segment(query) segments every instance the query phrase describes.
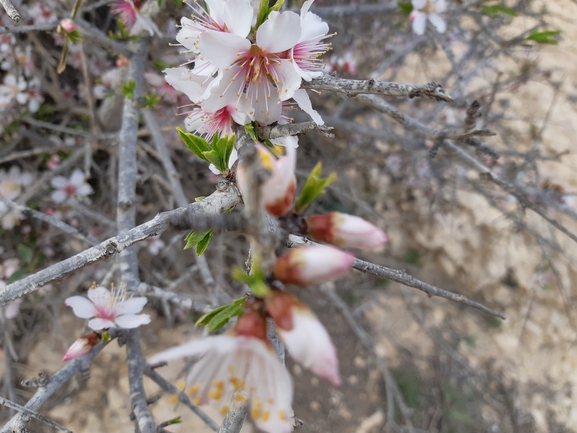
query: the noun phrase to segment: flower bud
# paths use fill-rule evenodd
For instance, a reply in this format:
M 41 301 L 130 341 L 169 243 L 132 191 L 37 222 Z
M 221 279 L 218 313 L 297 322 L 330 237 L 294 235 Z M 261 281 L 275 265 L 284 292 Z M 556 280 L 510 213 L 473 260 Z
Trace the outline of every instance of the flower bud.
M 247 311 L 239 317 L 236 325 L 233 331 L 234 334 L 238 336 L 254 337 L 268 343 L 267 336 L 267 331 L 266 318 L 258 312 L 254 311 Z
M 269 294 L 265 300 L 268 311 L 275 323 L 279 335 L 292 357 L 299 363 L 317 375 L 327 379 L 336 386 L 341 384 L 336 350 L 327 331 L 311 310 L 305 304 L 289 293 L 276 291 Z
M 73 343 L 67 351 L 63 358 L 63 361 L 67 361 L 73 359 L 78 358 L 85 355 L 91 351 L 95 345 L 99 343 L 100 339 L 101 339 L 99 335 L 95 333 L 91 333 L 80 338 Z
M 362 218 L 337 212 L 333 212 L 328 214 L 316 215 L 312 215 L 306 219 L 308 226 L 308 236 L 316 240 L 326 242 L 336 246 L 357 248 L 372 249 L 379 247 L 388 240 L 385 233 L 380 229 Z
M 278 258 L 275 264 L 274 274 L 277 279 L 286 284 L 291 284 L 302 286 L 336 279 L 346 274 L 353 265 L 355 258 L 351 255 L 335 248 L 324 246 L 304 246 L 293 250 L 286 254 Z
M 75 31 L 76 29 L 75 23 L 69 18 L 64 18 L 60 23 L 61 28 L 67 33 Z

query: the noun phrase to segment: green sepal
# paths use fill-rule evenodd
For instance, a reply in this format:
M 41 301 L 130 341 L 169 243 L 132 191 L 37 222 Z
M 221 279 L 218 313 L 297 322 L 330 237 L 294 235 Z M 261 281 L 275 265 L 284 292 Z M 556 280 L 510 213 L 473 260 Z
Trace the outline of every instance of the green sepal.
M 110 340 L 112 339 L 110 333 L 107 331 L 103 331 L 101 335 L 101 340 L 104 342 L 112 341 Z
M 269 9 L 269 14 L 270 12 L 271 11 L 280 11 L 280 10 L 284 4 L 284 0 L 277 0 L 273 6 Z
M 185 239 L 186 243 L 184 250 L 187 250 L 196 247 L 196 253 L 199 257 L 204 253 L 208 246 L 215 232 L 211 230 L 209 231 L 197 232 L 193 231 L 189 232 Z
M 531 40 L 541 44 L 557 45 L 559 41 L 555 39 L 551 39 L 552 36 L 557 36 L 563 33 L 559 30 L 555 31 L 544 31 L 540 32 L 534 31 L 530 35 L 526 37 L 526 40 Z
M 491 5 L 489 6 L 483 6 L 481 10 L 481 13 L 487 15 L 491 18 L 492 18 L 499 13 L 512 16 L 514 17 L 518 15 L 516 11 L 503 5 Z
M 204 155 L 205 152 L 210 152 L 212 149 L 209 143 L 203 138 L 190 133 L 179 127 L 176 128 L 176 129 L 184 143 L 196 156 L 206 161 L 208 161 Z
M 231 318 L 239 316 L 243 314 L 245 304 L 248 298 L 244 297 L 235 300 L 230 304 L 219 307 L 212 311 L 207 313 L 197 320 L 196 325 L 197 326 L 205 325 L 208 332 L 212 332 L 216 331 L 223 327 Z
M 250 136 L 253 141 L 258 142 L 259 140 L 256 131 L 255 121 L 244 126 L 244 129 L 246 133 Z
M 136 81 L 134 80 L 128 80 L 127 82 L 122 85 L 122 91 L 123 95 L 129 99 L 133 99 L 135 90 L 136 90 Z
M 64 34 L 67 40 L 71 43 L 75 43 L 81 40 L 81 34 L 76 30 L 75 30 L 71 32 L 65 32 Z
M 336 176 L 334 173 L 323 179 L 320 177 L 322 169 L 322 164 L 319 162 L 313 169 L 309 175 L 301 192 L 296 202 L 296 206 L 295 208 L 297 212 L 302 212 L 322 194 L 323 194 L 328 186 L 336 180 Z
M 245 272 L 238 266 L 234 266 L 232 270 L 232 275 L 233 279 L 249 286 L 249 288 L 253 295 L 260 298 L 264 298 L 271 291 L 265 281 L 266 274 L 258 267 L 258 260 L 253 260 L 253 274 L 248 274 Z

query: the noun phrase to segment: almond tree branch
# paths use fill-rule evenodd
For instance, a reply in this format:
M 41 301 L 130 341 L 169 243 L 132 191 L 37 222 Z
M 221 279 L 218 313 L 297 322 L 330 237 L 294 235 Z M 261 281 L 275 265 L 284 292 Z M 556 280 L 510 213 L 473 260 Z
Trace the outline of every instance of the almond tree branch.
M 394 82 L 386 82 L 373 79 L 363 80 L 356 80 L 339 78 L 330 74 L 326 74 L 309 82 L 303 81 L 301 87 L 306 89 L 323 90 L 327 90 L 342 93 L 350 97 L 362 94 L 380 94 L 386 96 L 402 97 L 407 98 L 421 97 L 439 101 L 452 102 L 452 98 L 440 85 L 433 82 L 426 84 L 406 84 Z
M 0 405 L 4 406 L 17 411 L 21 413 L 34 418 L 52 427 L 52 428 L 67 432 L 68 433 L 73 433 L 63 426 L 36 412 L 26 408 L 13 402 L 0 397 Z
M 329 137 L 333 138 L 334 134 L 330 133 L 334 128 L 329 126 L 316 124 L 313 120 L 308 122 L 296 123 L 291 123 L 280 125 L 258 126 L 257 131 L 258 137 L 263 140 L 272 139 L 288 136 L 293 136 L 313 131 L 318 131 Z
M 0 3 L 3 7 L 9 17 L 16 23 L 20 22 L 21 18 L 20 14 L 19 13 L 14 6 L 10 0 L 0 0 Z
M 386 278 L 404 285 L 415 288 L 424 292 L 430 296 L 437 296 L 475 308 L 491 315 L 505 320 L 505 316 L 501 313 L 491 309 L 462 295 L 445 290 L 419 280 L 408 274 L 403 270 L 394 269 L 364 261 L 356 258 L 352 267 L 364 273 L 368 273 L 382 278 Z M 318 244 L 305 238 L 294 235 L 289 235 L 287 239 L 287 246 L 292 248 L 307 244 L 314 245 Z
M 48 24 L 45 23 L 41 24 L 22 26 L 0 26 L 0 34 L 13 33 L 26 33 L 36 31 L 52 31 L 57 28 L 57 24 Z
M 352 15 L 358 16 L 367 15 L 375 15 L 380 14 L 395 13 L 399 12 L 399 6 L 395 3 L 388 4 L 346 4 L 335 6 L 326 6 L 314 7 L 310 11 L 322 17 L 330 17 L 334 16 L 338 17 Z
M 109 259 L 135 243 L 157 235 L 170 228 L 170 217 L 190 212 L 201 216 L 206 214 L 221 213 L 240 203 L 240 197 L 237 189 L 231 185 L 217 191 L 203 200 L 191 204 L 186 207 L 158 214 L 155 218 L 128 231 L 111 238 L 74 256 L 6 286 L 4 290 L 0 291 L 0 305 L 32 292 L 53 281 L 60 279 L 69 274 L 86 266 L 104 259 Z

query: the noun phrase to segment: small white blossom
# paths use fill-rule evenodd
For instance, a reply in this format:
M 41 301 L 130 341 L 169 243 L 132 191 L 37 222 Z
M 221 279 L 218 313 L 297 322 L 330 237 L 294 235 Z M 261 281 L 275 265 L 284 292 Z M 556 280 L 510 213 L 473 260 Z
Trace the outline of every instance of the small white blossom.
M 73 197 L 81 198 L 89 195 L 93 193 L 92 187 L 86 182 L 84 172 L 79 169 L 75 169 L 70 178 L 68 178 L 61 176 L 54 177 L 51 181 L 51 185 L 55 188 L 51 195 L 51 199 L 56 203 L 61 203 L 67 200 L 68 198 Z
M 444 33 L 446 30 L 446 21 L 437 13 L 443 13 L 446 9 L 446 4 L 445 0 L 412 0 L 413 10 L 410 15 L 410 20 L 412 24 L 413 32 L 418 35 L 424 35 L 426 28 L 426 23 L 427 19 L 430 21 L 439 33 Z

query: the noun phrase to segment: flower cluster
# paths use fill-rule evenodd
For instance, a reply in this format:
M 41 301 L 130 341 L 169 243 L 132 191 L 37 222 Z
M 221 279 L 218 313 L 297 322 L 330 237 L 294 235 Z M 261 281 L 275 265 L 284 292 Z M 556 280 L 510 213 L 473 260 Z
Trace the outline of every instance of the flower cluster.
M 303 4 L 300 16 L 292 11 L 281 12 L 266 9 L 267 18 L 261 23 L 257 22 L 250 0 L 207 0 L 207 11 L 196 3 L 191 4 L 194 19 L 182 18 L 177 40 L 193 57 L 188 63 L 194 63 L 192 70 L 185 66 L 165 70 L 167 82 L 176 89 L 186 94 L 194 106 L 185 122 L 187 130 L 211 138 L 214 134 L 231 135 L 234 123 L 244 125 L 252 121 L 265 125 L 275 122 L 287 122 L 282 113 L 292 99 L 318 123 L 324 123 L 317 112 L 313 110 L 307 92 L 300 88 L 302 78 L 307 81 L 322 74 L 323 65 L 318 58 L 329 49 L 329 44 L 322 41 L 328 37 L 328 25 L 308 10 L 314 0 L 308 0 Z

